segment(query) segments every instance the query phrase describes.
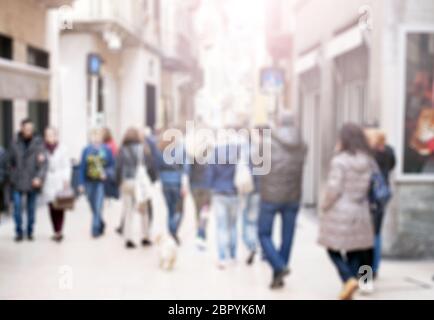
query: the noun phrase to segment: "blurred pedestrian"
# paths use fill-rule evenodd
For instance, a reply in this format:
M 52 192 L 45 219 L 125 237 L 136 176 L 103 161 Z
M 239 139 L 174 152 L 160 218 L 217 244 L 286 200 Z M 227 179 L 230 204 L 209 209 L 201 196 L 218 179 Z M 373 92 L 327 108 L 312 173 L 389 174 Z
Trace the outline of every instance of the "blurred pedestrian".
M 364 265 L 370 265 L 370 255 L 374 242 L 374 232 L 370 213 L 368 193 L 370 188 L 371 177 L 375 169 L 375 165 L 368 142 L 361 128 L 354 124 L 345 124 L 341 130 L 336 153 L 331 162 L 331 167 L 326 185 L 324 199 L 321 207 L 322 211 L 320 218 L 319 243 L 327 249 L 328 254 L 338 271 L 344 285 L 339 297 L 344 300 L 351 299 L 358 286 L 359 268 Z
M 188 183 L 195 207 L 197 228 L 196 239 L 197 245 L 199 249 L 206 249 L 206 229 L 208 220 L 211 197 L 211 189 L 210 191 L 211 184 L 209 162 L 211 147 L 208 143 L 200 144 L 198 143 L 199 136 L 193 137 L 194 141 L 192 141 L 191 150 L 187 149 L 187 153 L 190 160 L 188 167 L 188 176 L 189 180 Z
M 102 215 L 104 196 L 104 182 L 107 178 L 106 170 L 114 165 L 114 160 L 111 152 L 103 143 L 103 137 L 101 129 L 92 129 L 90 135 L 90 144 L 84 148 L 81 159 L 80 168 L 80 192 L 86 192 L 87 198 L 89 202 L 92 213 L 92 236 L 96 238 L 100 236 L 104 233 L 105 225 Z
M 108 127 L 104 127 L 102 130 L 103 138 L 103 142 L 106 146 L 112 153 L 113 157 L 116 157 L 118 153 L 118 147 L 114 139 L 111 131 Z
M 16 239 L 17 243 L 23 239 L 22 219 L 22 199 L 26 196 L 27 214 L 27 222 L 26 235 L 29 240 L 33 240 L 33 234 L 35 219 L 36 204 L 37 194 L 42 188 L 47 169 L 47 164 L 43 141 L 40 137 L 35 136 L 33 123 L 29 119 L 25 119 L 21 123 L 20 131 L 10 150 L 8 162 L 11 186 L 13 191 L 12 195 L 14 207 L 14 218 L 16 229 Z
M 253 176 L 254 188 L 250 193 L 243 198 L 242 205 L 242 233 L 243 241 L 249 253 L 246 261 L 247 265 L 253 264 L 259 242 L 258 235 L 258 224 L 260 200 L 260 176 L 252 173 L 255 165 L 252 160 L 254 159 L 255 155 L 259 155 L 260 149 L 262 142 L 261 129 L 255 128 L 248 138 L 247 152 L 249 157 L 248 161 L 251 172 Z
M 139 140 L 144 150 L 148 151 L 147 164 L 148 162 L 148 174 L 152 184 L 154 184 L 158 179 L 158 169 L 156 160 L 158 151 L 155 142 L 155 138 L 149 128 L 142 128 L 138 130 Z M 143 208 L 142 213 L 142 219 L 146 219 L 147 231 L 143 231 L 144 237 L 142 240 L 142 246 L 149 246 L 153 244 L 150 238 L 150 233 L 152 225 L 153 219 L 153 203 L 152 199 L 148 199 L 145 204 L 146 208 Z M 124 209 L 122 212 L 119 228 L 116 228 L 116 232 L 122 235 L 124 231 L 125 221 L 125 215 L 126 211 Z
M 227 267 L 229 262 L 236 263 L 237 247 L 237 240 L 238 234 L 237 229 L 237 225 L 239 205 L 239 199 L 235 182 L 236 165 L 238 161 L 239 153 L 239 145 L 233 141 L 237 141 L 237 137 L 228 136 L 217 143 L 215 150 L 215 160 L 210 166 L 210 177 L 212 194 L 211 197 L 211 206 L 216 219 L 218 255 L 218 267 L 223 270 Z
M 104 127 L 102 130 L 104 144 L 107 148 L 112 154 L 114 161 L 110 166 L 106 167 L 106 178 L 104 182 L 104 192 L 105 198 L 110 199 L 119 199 L 119 190 L 118 186 L 116 182 L 115 171 L 115 165 L 116 159 L 118 152 L 118 147 L 112 135 L 111 131 L 108 127 Z
M 136 212 L 140 213 L 142 222 L 142 245 L 145 246 L 151 245 L 150 236 L 150 216 L 148 211 L 150 207 L 148 199 L 141 207 L 136 196 L 135 187 L 139 166 L 143 165 L 150 177 L 153 173 L 149 174 L 149 172 L 155 172 L 155 166 L 149 146 L 141 141 L 139 131 L 134 128 L 129 128 L 126 133 L 119 152 L 116 167 L 116 174 L 117 180 L 120 186 L 122 203 L 123 204 L 122 213 L 124 219 L 122 229 L 125 240 L 126 248 L 135 248 L 136 246 L 133 240 L 133 223 Z
M 386 184 L 390 187 L 390 174 L 396 166 L 396 160 L 395 153 L 392 147 L 386 143 L 386 136 L 384 132 L 378 129 L 371 128 L 365 131 L 375 159 Z M 374 205 L 371 204 L 371 211 L 373 215 L 374 223 L 375 240 L 374 244 L 373 265 L 372 265 L 374 277 L 375 279 L 377 277 L 381 259 L 382 242 L 381 233 L 384 217 L 387 207 L 387 203 L 377 203 Z
M 70 188 L 70 183 L 72 175 L 72 170 L 71 163 L 66 150 L 64 146 L 59 143 L 58 132 L 55 128 L 50 128 L 45 129 L 45 146 L 48 163 L 48 168 L 42 194 L 44 200 L 48 205 L 52 224 L 54 232 L 53 240 L 59 242 L 63 240 L 64 209 L 57 207 L 55 203 L 57 195 L 61 192 Z
M 168 226 L 170 234 L 178 245 L 180 245 L 180 240 L 178 235 L 178 231 L 182 218 L 184 206 L 184 198 L 186 191 L 183 185 L 184 178 L 187 173 L 187 168 L 185 148 L 181 140 L 183 138 L 173 135 L 168 139 L 163 139 L 161 136 L 158 145 L 157 161 L 160 178 L 162 185 L 164 198 L 168 209 Z
M 270 150 L 269 159 L 264 161 L 270 161 L 270 172 L 260 177 L 260 194 L 261 200 L 258 226 L 260 242 L 265 255 L 273 270 L 271 289 L 281 288 L 284 284 L 283 279 L 291 272 L 288 268 L 295 230 L 297 216 L 300 206 L 304 163 L 307 150 L 306 146 L 302 140 L 299 129 L 296 125 L 293 115 L 289 113 L 284 113 L 277 128 L 272 130 L 270 137 L 264 137 L 264 150 Z M 274 221 L 278 213 L 282 219 L 280 248 L 275 247 L 272 237 Z

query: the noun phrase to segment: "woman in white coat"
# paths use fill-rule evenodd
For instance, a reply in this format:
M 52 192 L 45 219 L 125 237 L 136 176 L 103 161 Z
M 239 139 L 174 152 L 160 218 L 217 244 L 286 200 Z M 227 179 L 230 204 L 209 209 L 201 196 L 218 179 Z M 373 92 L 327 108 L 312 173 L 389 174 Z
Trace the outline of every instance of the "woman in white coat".
M 48 161 L 48 169 L 43 188 L 43 199 L 48 205 L 51 219 L 54 231 L 54 236 L 51 238 L 58 243 L 64 238 L 62 233 L 64 218 L 64 210 L 55 207 L 54 202 L 57 194 L 70 186 L 71 174 L 71 165 L 65 149 L 58 143 L 58 133 L 56 129 L 52 128 L 47 128 L 44 135 L 45 145 Z

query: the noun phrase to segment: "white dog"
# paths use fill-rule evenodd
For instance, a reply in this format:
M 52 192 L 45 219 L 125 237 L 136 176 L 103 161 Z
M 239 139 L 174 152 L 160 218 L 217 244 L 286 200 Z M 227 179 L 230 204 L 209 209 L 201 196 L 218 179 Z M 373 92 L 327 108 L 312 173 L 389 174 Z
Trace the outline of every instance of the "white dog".
M 167 235 L 159 234 L 155 241 L 158 247 L 159 255 L 159 267 L 164 270 L 169 271 L 173 270 L 176 262 L 178 249 L 177 245 L 175 241 L 171 236 Z

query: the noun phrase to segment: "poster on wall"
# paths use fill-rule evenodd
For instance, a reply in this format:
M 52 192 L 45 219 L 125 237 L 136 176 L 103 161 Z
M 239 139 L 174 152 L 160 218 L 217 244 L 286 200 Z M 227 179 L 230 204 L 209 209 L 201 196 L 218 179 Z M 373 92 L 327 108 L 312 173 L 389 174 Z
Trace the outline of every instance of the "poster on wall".
M 404 141 L 404 174 L 434 174 L 434 33 L 408 33 L 406 41 L 406 83 Z

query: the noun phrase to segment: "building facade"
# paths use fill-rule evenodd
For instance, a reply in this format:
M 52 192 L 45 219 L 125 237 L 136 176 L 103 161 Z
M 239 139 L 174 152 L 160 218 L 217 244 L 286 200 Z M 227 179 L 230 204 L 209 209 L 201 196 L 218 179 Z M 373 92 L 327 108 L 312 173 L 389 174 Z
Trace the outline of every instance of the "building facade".
M 203 84 L 203 73 L 198 59 L 199 49 L 197 34 L 193 23 L 195 14 L 202 4 L 202 0 L 161 0 L 161 34 L 162 40 L 161 44 L 162 58 L 162 90 L 161 101 L 162 105 L 160 126 L 182 125 L 187 120 L 193 120 L 195 117 L 195 98 L 196 94 Z
M 296 2 L 294 9 L 296 26 L 294 52 L 294 104 L 297 108 L 305 139 L 309 145 L 310 152 L 305 174 L 304 205 L 317 207 L 339 130 L 343 123 L 351 121 L 363 125 L 377 124 L 386 131 L 388 141 L 396 150 L 398 164 L 393 177 L 394 198 L 388 209 L 385 227 L 385 252 L 390 255 L 404 257 L 434 256 L 434 177 L 431 165 L 433 157 L 432 143 L 434 99 L 433 93 L 434 59 L 434 2 L 427 0 L 370 0 L 306 0 Z
M 44 127 L 49 123 L 50 113 L 50 84 L 52 80 L 52 48 L 49 35 L 49 20 L 46 13 L 51 9 L 69 4 L 73 1 L 43 1 L 25 0 L 21 1 L 1 0 L 0 5 L 0 145 L 8 147 L 23 118 L 29 117 L 35 122 L 37 131 L 41 134 Z
M 93 127 L 103 126 L 110 128 L 117 142 L 129 126 L 146 127 L 154 128 L 158 120 L 161 85 L 160 21 L 160 3 L 156 0 L 130 0 L 126 1 L 76 0 L 70 8 L 53 13 L 53 19 L 61 22 L 66 20 L 57 31 L 57 46 L 55 75 L 57 80 L 53 86 L 53 109 L 52 123 L 59 127 L 62 140 L 70 147 L 73 158 L 77 159 L 83 146 L 87 141 L 88 132 Z

